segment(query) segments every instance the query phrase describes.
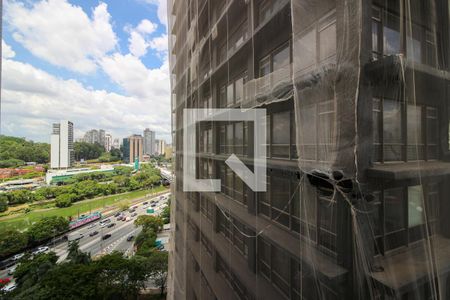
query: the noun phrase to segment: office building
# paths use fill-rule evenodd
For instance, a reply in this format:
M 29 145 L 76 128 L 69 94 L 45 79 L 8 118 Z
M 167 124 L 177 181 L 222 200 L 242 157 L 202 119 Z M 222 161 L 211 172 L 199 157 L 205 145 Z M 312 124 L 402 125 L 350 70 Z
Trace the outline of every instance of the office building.
M 106 148 L 106 135 L 105 130 L 101 129 L 97 130 L 98 129 L 92 129 L 88 131 L 87 131 L 84 136 L 83 139 L 84 142 L 94 144 L 96 143 Z
M 129 157 L 129 163 L 134 163 L 137 158 L 141 163 L 143 160 L 143 137 L 140 135 L 136 135 L 136 134 L 129 137 L 128 136 L 127 142 L 129 145 L 129 151 L 128 149 Z M 124 140 L 124 149 L 125 147 L 125 138 Z M 124 156 L 125 158 L 125 153 Z
M 59 123 L 55 123 L 54 122 L 51 137 L 50 168 L 55 169 L 66 169 L 72 167 L 74 160 L 74 155 L 73 142 L 74 138 L 73 131 L 73 123 L 66 120 Z
M 155 155 L 164 155 L 165 153 L 165 141 L 161 139 L 156 139 L 155 142 Z
M 151 129 L 147 128 L 144 131 L 144 153 L 150 155 L 154 155 L 156 150 L 155 147 L 155 132 L 150 130 Z
M 105 134 L 105 138 L 104 145 L 105 149 L 107 152 L 111 151 L 112 147 L 112 144 L 113 140 L 111 134 Z
M 445 0 L 369 0 L 365 1 L 349 0 L 202 0 L 180 1 L 168 0 L 174 166 L 172 213 L 173 242 L 169 258 L 169 299 L 450 299 L 450 170 L 449 117 L 450 105 L 449 2 Z M 185 157 L 183 153 L 183 113 L 185 108 L 266 108 L 267 192 L 255 192 L 223 162 L 233 153 L 252 171 L 254 167 L 253 122 L 202 122 L 197 124 L 196 157 Z M 221 192 L 183 192 L 183 164 L 196 159 L 198 179 L 221 179 Z

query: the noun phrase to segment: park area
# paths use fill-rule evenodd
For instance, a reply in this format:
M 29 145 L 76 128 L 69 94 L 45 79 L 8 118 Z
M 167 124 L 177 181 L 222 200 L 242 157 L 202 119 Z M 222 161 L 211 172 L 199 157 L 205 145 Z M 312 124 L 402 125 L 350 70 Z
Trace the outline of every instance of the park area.
M 36 209 L 28 213 L 23 212 L 3 217 L 0 217 L 0 232 L 9 229 L 25 230 L 29 225 L 44 217 L 58 216 L 75 218 L 82 214 L 97 211 L 102 211 L 111 210 L 117 207 L 124 206 L 132 204 L 132 201 L 143 197 L 149 194 L 156 194 L 167 190 L 167 188 L 163 186 L 159 186 L 149 190 L 140 190 L 91 199 L 77 202 L 68 207 L 60 208 L 55 207 L 51 208 Z

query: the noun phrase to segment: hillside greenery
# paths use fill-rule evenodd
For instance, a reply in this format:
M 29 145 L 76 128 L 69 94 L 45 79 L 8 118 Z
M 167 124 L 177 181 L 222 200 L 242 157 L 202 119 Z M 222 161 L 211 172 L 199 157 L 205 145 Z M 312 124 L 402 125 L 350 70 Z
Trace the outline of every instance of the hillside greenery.
M 0 135 L 0 167 L 13 167 L 20 166 L 27 162 L 48 163 L 50 156 L 50 145 L 47 143 L 39 143 L 31 141 L 28 141 L 23 138 Z

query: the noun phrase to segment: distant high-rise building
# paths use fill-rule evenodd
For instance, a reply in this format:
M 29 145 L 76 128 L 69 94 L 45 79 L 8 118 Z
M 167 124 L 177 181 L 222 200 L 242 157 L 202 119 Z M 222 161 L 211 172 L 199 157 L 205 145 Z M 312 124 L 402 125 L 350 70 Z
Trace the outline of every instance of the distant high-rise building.
M 66 120 L 59 123 L 54 123 L 51 138 L 51 155 L 50 166 L 52 169 L 69 168 L 73 165 L 74 160 L 73 139 L 73 123 Z
M 99 139 L 98 143 L 101 145 L 105 147 L 105 141 L 106 137 L 105 130 L 101 129 L 99 129 Z
M 129 163 L 134 163 L 135 159 L 138 157 L 139 161 L 143 161 L 143 137 L 140 135 L 133 135 L 129 137 L 128 136 L 129 148 Z M 125 148 L 125 142 L 124 144 L 124 150 Z
M 120 147 L 120 142 L 119 138 L 115 138 L 113 141 L 112 146 L 112 148 L 119 149 Z
M 129 138 L 123 138 L 122 149 L 123 157 L 123 161 L 125 162 L 129 162 L 130 160 L 130 143 Z
M 112 147 L 112 138 L 111 134 L 106 134 L 105 137 L 104 145 L 105 149 L 107 152 L 111 151 Z
M 155 155 L 164 155 L 165 151 L 165 141 L 161 139 L 156 139 L 155 142 Z
M 155 132 L 150 130 L 151 129 L 147 128 L 144 131 L 144 149 L 143 151 L 145 154 L 154 155 L 156 150 L 155 149 Z

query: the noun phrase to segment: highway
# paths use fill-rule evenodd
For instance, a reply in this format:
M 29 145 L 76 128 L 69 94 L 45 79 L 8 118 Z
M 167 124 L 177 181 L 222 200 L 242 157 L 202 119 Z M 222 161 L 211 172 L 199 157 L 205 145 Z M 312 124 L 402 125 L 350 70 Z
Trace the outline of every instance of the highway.
M 134 204 L 131 208 L 136 207 L 136 216 L 131 217 L 132 213 L 128 211 L 123 212 L 125 217 L 129 217 L 129 221 L 118 221 L 116 217 L 112 216 L 106 218 L 102 218 L 101 221 L 108 219 L 111 221 L 106 225 L 114 223 L 114 227 L 108 228 L 107 226 L 101 227 L 99 221 L 86 225 L 79 229 L 72 231 L 68 234 L 69 238 L 83 233 L 83 237 L 79 241 L 79 247 L 83 252 L 90 253 L 93 258 L 99 255 L 107 254 L 116 250 L 124 253 L 128 255 L 132 255 L 133 247 L 133 241 L 127 241 L 127 237 L 131 235 L 135 237 L 140 233 L 141 227 L 135 228 L 134 222 L 138 216 L 147 214 L 147 208 L 154 208 L 155 214 L 160 214 L 167 203 L 170 193 L 166 193 L 155 197 L 150 197 L 137 204 Z M 68 252 L 68 242 L 63 242 L 55 245 L 47 244 L 49 251 L 54 251 L 59 258 L 57 262 L 61 262 L 66 259 Z M 0 270 L 0 278 L 11 277 L 7 272 L 11 267 L 6 270 Z M 104 240 L 101 237 L 109 233 L 112 236 Z M 89 234 L 95 231 L 99 232 L 94 236 L 89 236 Z M 153 202 L 156 207 L 151 207 Z M 143 205 L 144 202 L 149 202 L 145 205 Z

